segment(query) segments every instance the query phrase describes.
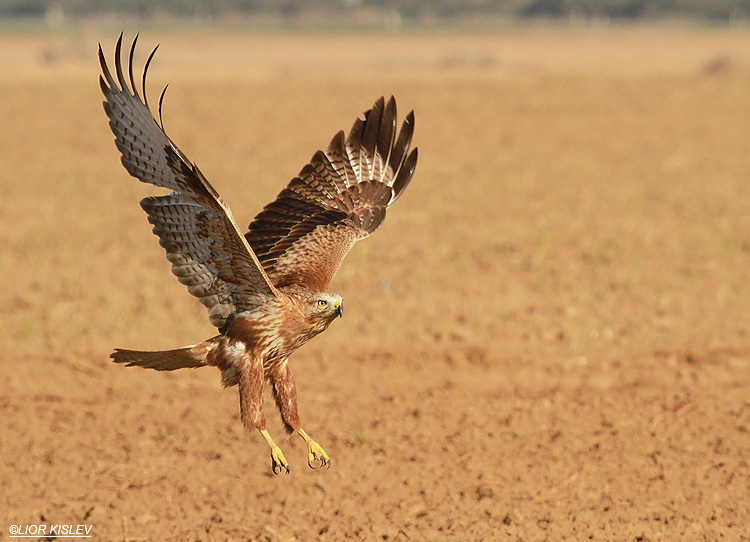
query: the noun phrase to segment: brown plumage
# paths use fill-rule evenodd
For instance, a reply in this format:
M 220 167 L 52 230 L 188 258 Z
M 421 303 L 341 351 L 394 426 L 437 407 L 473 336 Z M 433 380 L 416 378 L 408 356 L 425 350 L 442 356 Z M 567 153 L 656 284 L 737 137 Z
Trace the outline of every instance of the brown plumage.
M 219 335 L 199 343 L 169 351 L 136 351 L 116 349 L 111 356 L 115 362 L 161 370 L 215 366 L 220 370 L 223 386 L 239 386 L 241 420 L 248 431 L 258 429 L 271 447 L 273 473 L 290 470 L 285 458 L 268 433 L 262 405 L 265 381 L 269 383 L 287 432 L 298 432 L 308 444 L 308 465 L 330 466 L 329 456 L 302 428 L 298 414 L 295 383 L 287 362 L 291 353 L 324 330 L 344 311 L 340 295 L 326 291 L 343 258 L 355 243 L 373 233 L 383 221 L 387 208 L 400 197 L 412 177 L 417 162 L 417 149 L 409 151 L 414 125 L 413 113 L 408 114 L 399 132 L 396 126 L 396 106 L 394 98 L 378 100 L 362 119 L 357 119 L 348 135 L 337 132 L 325 152 L 319 151 L 278 196 L 252 222 L 243 236 L 226 204 L 195 165 L 189 161 L 165 133 L 161 121 L 162 92 L 159 103 L 159 122 L 153 116 L 146 98 L 146 73 L 156 50 L 147 58 L 139 91 L 133 76 L 133 59 L 137 35 L 129 51 L 127 79 L 121 63 L 122 34 L 115 48 L 115 76 L 109 70 L 100 45 L 100 85 L 105 97 L 104 106 L 125 170 L 141 181 L 172 190 L 168 195 L 147 197 L 140 202 L 178 279 L 208 310 L 210 322 L 219 329 Z

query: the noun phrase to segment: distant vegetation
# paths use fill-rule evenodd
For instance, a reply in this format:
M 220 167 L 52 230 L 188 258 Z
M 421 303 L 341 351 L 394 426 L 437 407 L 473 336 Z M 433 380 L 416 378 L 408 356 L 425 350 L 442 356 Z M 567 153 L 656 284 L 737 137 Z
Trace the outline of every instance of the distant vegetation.
M 718 21 L 733 21 L 746 22 L 750 16 L 750 0 L 435 0 L 428 2 L 416 0 L 142 0 L 0 0 L 0 17 L 37 17 L 63 21 L 64 17 L 84 17 L 115 14 L 145 18 L 160 15 L 195 17 L 219 17 L 228 15 L 267 16 L 290 20 L 303 19 L 307 16 L 323 16 L 344 17 L 362 20 L 382 20 L 399 24 L 403 22 L 437 21 L 461 18 L 484 17 L 608 19 L 655 19 L 677 17 L 697 18 Z

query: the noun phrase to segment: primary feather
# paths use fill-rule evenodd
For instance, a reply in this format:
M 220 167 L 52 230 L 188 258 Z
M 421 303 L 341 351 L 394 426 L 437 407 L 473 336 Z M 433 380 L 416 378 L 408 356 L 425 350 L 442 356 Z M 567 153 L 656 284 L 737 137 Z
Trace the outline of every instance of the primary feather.
M 145 86 L 147 70 L 156 49 L 150 55 L 142 76 L 143 99 L 137 91 L 133 78 L 133 58 L 137 37 L 133 41 L 128 58 L 129 81 L 125 79 L 121 61 L 121 34 L 115 50 L 115 79 L 108 67 L 100 46 L 99 55 L 101 68 L 100 85 L 105 97 L 104 106 L 124 166 L 129 173 L 143 182 L 174 190 L 170 196 L 146 198 L 142 203 L 173 266 L 173 271 L 186 285 L 184 271 L 191 269 L 189 292 L 197 297 L 208 309 L 210 322 L 221 330 L 234 312 L 255 308 L 264 296 L 276 296 L 276 290 L 236 224 L 229 209 L 197 167 L 183 154 L 166 134 L 161 124 L 157 122 L 147 104 Z
M 384 220 L 386 209 L 398 199 L 412 177 L 417 162 L 417 149 L 409 151 L 414 125 L 413 113 L 408 114 L 396 139 L 396 101 L 392 96 L 387 102 L 381 97 L 364 115 L 364 119 L 357 119 L 347 137 L 342 131 L 334 136 L 325 152 L 317 151 L 311 160 L 277 197 L 250 224 L 246 237 L 275 286 L 301 285 L 315 291 L 326 291 L 342 260 L 355 243 L 373 233 Z

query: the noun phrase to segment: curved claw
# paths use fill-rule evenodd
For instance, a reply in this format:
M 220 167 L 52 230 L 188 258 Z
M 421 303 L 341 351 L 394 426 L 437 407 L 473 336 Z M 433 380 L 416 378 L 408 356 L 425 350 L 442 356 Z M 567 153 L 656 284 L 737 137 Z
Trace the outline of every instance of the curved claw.
M 316 442 L 300 427 L 297 431 L 301 437 L 305 440 L 308 446 L 308 466 L 312 469 L 318 468 L 317 464 L 318 460 L 320 463 L 320 467 L 326 466 L 329 469 L 331 465 L 331 461 L 328 455 L 322 447 Z
M 290 471 L 290 467 L 279 447 L 274 447 L 271 451 L 271 457 L 272 471 L 276 476 L 285 470 L 288 475 Z
M 330 469 L 331 461 L 324 449 L 314 441 L 311 438 L 308 444 L 308 465 L 312 470 L 320 467 L 326 467 Z
M 313 460 L 309 459 L 308 460 L 308 466 L 312 469 L 316 469 L 320 467 L 326 467 L 328 470 L 331 466 L 332 462 L 329 458 L 320 457 Z M 318 460 L 320 461 L 320 465 L 316 466 L 313 462 L 313 461 L 317 461 Z

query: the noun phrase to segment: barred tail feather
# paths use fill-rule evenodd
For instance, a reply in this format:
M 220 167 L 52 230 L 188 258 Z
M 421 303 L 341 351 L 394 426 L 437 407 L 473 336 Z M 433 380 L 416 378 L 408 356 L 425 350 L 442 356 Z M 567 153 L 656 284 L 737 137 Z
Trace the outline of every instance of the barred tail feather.
M 211 341 L 204 342 L 172 350 L 152 351 L 136 351 L 116 348 L 110 356 L 115 363 L 124 363 L 128 366 L 138 366 L 159 371 L 170 371 L 185 368 L 196 368 L 206 365 L 206 356 L 213 346 Z

